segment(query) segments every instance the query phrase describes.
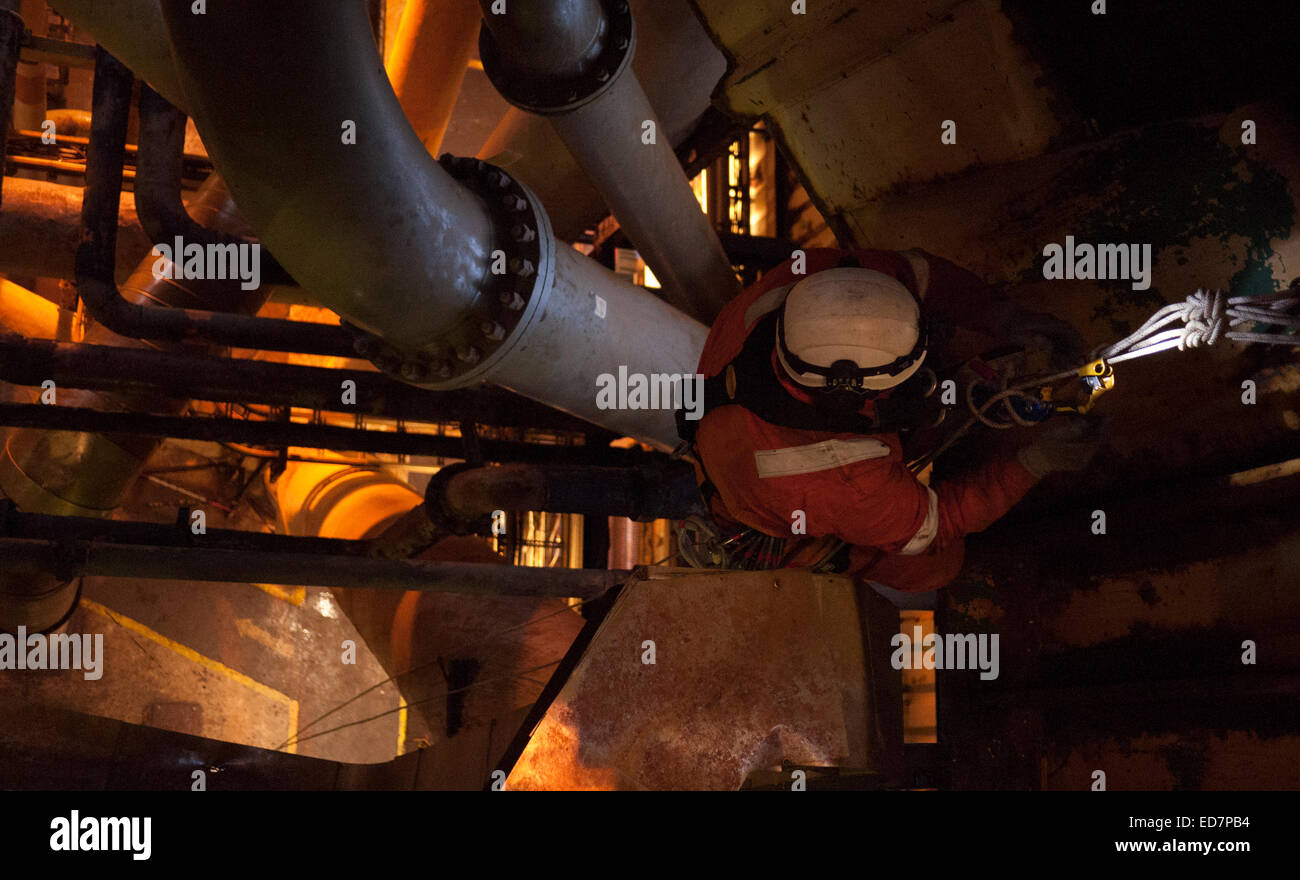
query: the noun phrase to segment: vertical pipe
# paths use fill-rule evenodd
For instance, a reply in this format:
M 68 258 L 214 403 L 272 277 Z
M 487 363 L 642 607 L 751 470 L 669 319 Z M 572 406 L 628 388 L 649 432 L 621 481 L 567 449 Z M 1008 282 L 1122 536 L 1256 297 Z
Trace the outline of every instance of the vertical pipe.
M 9 123 L 15 98 L 16 75 L 19 59 L 20 47 L 24 32 L 24 21 L 14 8 L 15 0 L 0 0 L 0 186 L 3 179 Z
M 739 290 L 738 280 L 716 232 L 699 206 L 669 139 L 630 65 L 635 48 L 635 31 L 626 0 L 514 0 L 504 13 L 494 12 L 492 0 L 480 0 L 485 22 L 479 45 L 486 72 L 503 96 L 517 107 L 546 116 L 602 195 L 622 227 L 661 282 L 666 297 L 679 308 L 700 320 L 711 321 Z
M 691 315 L 709 323 L 739 291 L 738 279 L 714 227 L 701 209 L 683 169 L 660 127 L 659 121 L 635 75 L 628 71 L 599 98 L 570 112 L 551 117 L 552 125 L 607 201 L 608 206 L 643 259 L 652 268 L 669 300 Z M 647 123 L 653 124 L 657 142 L 646 145 Z
M 477 39 L 480 17 L 475 0 L 407 0 L 386 63 L 389 78 L 410 124 L 431 155 L 437 154 L 458 98 L 462 82 Z
M 38 62 L 24 62 L 20 60 L 16 73 L 15 97 L 13 115 L 13 128 L 26 130 L 40 130 L 46 116 L 45 64 Z M 21 0 L 20 9 L 26 28 L 38 36 L 45 36 L 47 10 L 44 0 Z

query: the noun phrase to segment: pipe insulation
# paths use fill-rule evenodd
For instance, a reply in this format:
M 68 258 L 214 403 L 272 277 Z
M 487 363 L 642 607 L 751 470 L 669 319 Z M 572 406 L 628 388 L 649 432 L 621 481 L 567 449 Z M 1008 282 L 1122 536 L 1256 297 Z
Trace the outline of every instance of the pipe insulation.
M 693 374 L 708 328 L 557 241 L 542 207 L 526 188 L 480 162 L 459 166 L 458 179 L 432 158 L 408 123 L 371 42 L 364 4 L 355 0 L 326 4 L 289 0 L 273 4 L 230 0 L 194 16 L 189 0 L 163 0 L 162 9 L 189 109 L 234 198 L 261 239 L 304 287 L 362 331 L 372 334 L 402 360 L 400 375 L 416 384 L 441 390 L 490 381 L 605 427 L 671 449 L 678 441 L 670 409 L 605 409 L 597 395 L 602 374 Z M 494 252 L 528 254 L 511 261 L 510 278 L 492 273 Z

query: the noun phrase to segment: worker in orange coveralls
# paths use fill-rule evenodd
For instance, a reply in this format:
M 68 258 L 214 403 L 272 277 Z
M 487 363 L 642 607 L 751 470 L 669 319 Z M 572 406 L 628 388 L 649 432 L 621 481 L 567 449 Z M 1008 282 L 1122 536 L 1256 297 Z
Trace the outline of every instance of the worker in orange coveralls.
M 907 593 L 934 590 L 951 582 L 962 567 L 965 534 L 981 531 L 1000 517 L 1049 471 L 1083 469 L 1097 446 L 1064 419 L 1038 430 L 1038 439 L 1016 453 L 994 458 L 970 475 L 928 488 L 905 467 L 898 432 L 876 413 L 891 392 L 920 368 L 935 343 L 926 333 L 937 322 L 969 328 L 1002 341 L 1052 350 L 1055 363 L 1082 364 L 1081 339 L 1068 324 L 1048 315 L 1021 311 L 1007 301 L 990 302 L 990 289 L 975 276 L 945 260 L 917 251 L 809 249 L 780 265 L 726 306 L 711 329 L 697 370 L 706 377 L 705 411 L 695 426 L 694 447 L 706 493 L 719 523 L 740 523 L 772 536 L 790 538 L 802 511 L 808 537 L 834 535 L 851 546 L 846 573 Z

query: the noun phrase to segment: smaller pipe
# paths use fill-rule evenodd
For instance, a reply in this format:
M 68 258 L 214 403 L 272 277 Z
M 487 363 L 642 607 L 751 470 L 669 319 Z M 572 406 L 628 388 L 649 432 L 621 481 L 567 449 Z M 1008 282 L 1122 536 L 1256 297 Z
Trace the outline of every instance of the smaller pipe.
M 126 301 L 114 283 L 78 273 L 77 288 L 88 313 L 99 323 L 121 336 L 171 342 L 206 342 L 214 345 L 259 350 L 283 351 L 350 358 L 357 354 L 353 335 L 341 326 L 187 309 L 147 306 Z
M 433 480 L 429 490 L 441 496 L 430 500 L 454 517 L 470 522 L 495 510 L 576 513 L 593 516 L 622 516 L 644 521 L 662 518 L 685 518 L 699 507 L 699 495 L 692 468 L 684 463 L 674 462 L 662 467 L 601 468 L 554 465 L 545 466 L 515 465 L 460 470 L 444 481 Z
M 14 106 L 17 71 L 22 40 L 25 29 L 23 20 L 11 3 L 0 4 L 0 183 L 2 183 L 10 116 Z M 2 203 L 2 187 L 0 187 L 0 203 Z
M 382 374 L 364 370 L 334 369 L 153 349 L 50 342 L 58 317 L 58 306 L 9 282 L 0 281 L 0 329 L 15 316 L 23 323 L 9 328 L 30 338 L 0 335 L 0 380 L 21 385 L 39 385 L 49 378 L 59 387 L 166 395 L 177 398 L 303 408 L 427 422 L 456 422 L 465 420 L 484 425 L 540 428 L 590 433 L 594 427 L 576 418 L 496 388 L 436 392 L 401 383 Z M 343 381 L 355 382 L 356 404 L 342 404 Z
M 42 180 L 9 177 L 4 179 L 4 204 L 0 214 L 0 238 L 4 271 L 11 277 L 73 278 L 75 274 L 74 254 L 81 241 L 80 220 L 83 189 Z M 138 266 L 138 255 L 147 252 L 151 244 L 137 221 L 132 193 L 125 193 L 122 199 L 118 238 L 120 244 L 115 278 L 125 281 Z
M 87 167 L 82 163 L 29 156 L 9 156 L 6 161 L 19 167 L 26 167 L 54 173 L 84 175 Z M 131 169 L 125 169 L 123 173 L 124 180 L 134 180 L 135 172 Z
M 362 430 L 326 425 L 219 418 L 193 418 L 124 412 L 107 412 L 78 407 L 31 404 L 0 404 L 0 426 L 183 439 L 220 443 L 229 442 L 276 448 L 298 447 L 462 459 L 467 455 L 461 438 L 406 432 Z M 533 463 L 587 463 L 605 465 L 625 464 L 637 460 L 638 452 L 605 447 L 565 446 L 506 441 L 479 440 L 484 460 Z
M 15 97 L 13 108 L 13 127 L 17 129 L 40 128 L 46 117 L 47 102 L 45 72 L 45 65 L 30 58 L 21 58 L 20 52 L 20 61 L 16 72 Z M 28 37 L 44 33 L 47 10 L 44 0 L 20 0 L 20 13 L 26 23 Z
M 629 571 L 519 567 L 486 563 L 449 563 L 328 556 L 310 553 L 254 553 L 197 546 L 181 547 L 112 544 L 98 541 L 63 541 L 0 538 L 0 554 L 11 574 L 33 578 L 53 570 L 60 579 L 90 576 L 179 581 L 274 583 L 326 587 L 457 593 L 485 596 L 572 597 L 592 599 L 629 577 Z
M 4 278 L 0 278 L 0 330 L 19 334 L 41 340 L 53 340 L 58 334 L 60 319 L 60 308 L 53 302 Z M 0 353 L 0 375 L 15 363 L 7 353 Z M 25 384 L 38 385 L 51 376 L 46 376 Z M 0 345 L 4 338 L 0 336 Z

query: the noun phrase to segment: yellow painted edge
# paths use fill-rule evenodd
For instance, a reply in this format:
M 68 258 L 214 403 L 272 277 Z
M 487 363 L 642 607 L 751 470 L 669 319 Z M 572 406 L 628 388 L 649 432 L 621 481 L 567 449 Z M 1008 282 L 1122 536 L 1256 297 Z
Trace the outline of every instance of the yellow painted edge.
M 403 697 L 399 696 L 398 729 L 398 736 L 397 755 L 402 757 L 404 750 L 407 733 L 407 704 Z
M 133 631 L 169 649 L 195 663 L 287 706 L 289 721 L 288 752 L 295 753 L 299 719 L 299 706 L 298 701 L 219 662 L 200 654 L 196 651 L 153 630 L 141 623 L 111 610 L 93 600 L 82 598 L 79 605 L 106 617 L 129 630 Z
M 275 597 L 296 606 L 300 606 L 306 601 L 306 587 L 299 586 L 291 589 L 272 584 L 259 584 L 252 585 Z

